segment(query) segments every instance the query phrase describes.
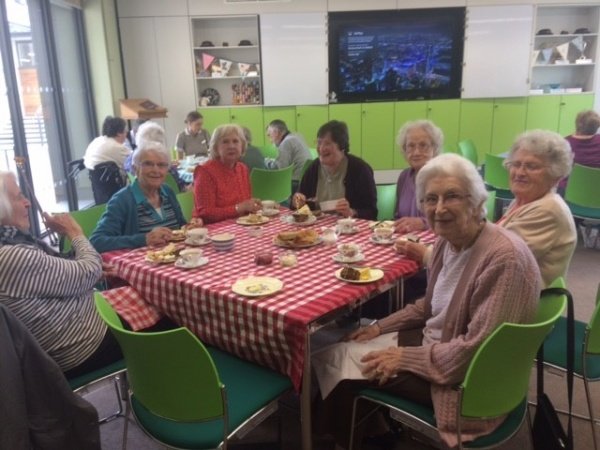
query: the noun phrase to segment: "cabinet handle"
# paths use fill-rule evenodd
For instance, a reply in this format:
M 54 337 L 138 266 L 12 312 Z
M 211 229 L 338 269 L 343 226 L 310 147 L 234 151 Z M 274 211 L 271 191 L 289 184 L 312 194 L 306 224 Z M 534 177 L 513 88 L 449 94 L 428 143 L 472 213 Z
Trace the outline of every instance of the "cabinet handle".
M 567 104 L 565 102 L 561 102 L 560 105 L 560 106 L 564 106 Z
M 235 115 L 231 115 L 231 120 L 235 120 L 236 118 L 236 116 Z

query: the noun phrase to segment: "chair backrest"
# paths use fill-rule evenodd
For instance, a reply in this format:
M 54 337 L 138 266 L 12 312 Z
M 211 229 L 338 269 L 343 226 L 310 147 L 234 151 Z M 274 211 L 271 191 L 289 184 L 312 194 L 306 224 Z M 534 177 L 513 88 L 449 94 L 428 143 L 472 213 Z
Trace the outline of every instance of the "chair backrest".
M 180 191 L 179 187 L 175 178 L 170 172 L 167 172 L 164 183 L 172 189 L 175 194 L 179 193 Z
M 177 199 L 180 205 L 183 214 L 186 221 L 189 223 L 191 219 L 194 206 L 194 193 L 191 191 L 182 192 L 177 194 Z
M 596 190 L 590 187 L 596 187 L 600 185 L 600 169 L 583 166 L 578 164 L 574 164 L 570 175 L 568 181 L 565 193 L 565 200 L 576 205 L 591 208 L 600 208 L 600 195 L 598 195 Z
M 390 220 L 394 218 L 394 214 L 396 203 L 396 190 L 397 186 L 394 184 L 387 185 L 376 185 L 377 193 L 377 207 L 378 211 L 377 220 Z
M 214 364 L 204 345 L 186 327 L 162 332 L 134 332 L 125 330 L 114 310 L 100 292 L 95 292 L 96 309 L 119 343 L 125 359 L 130 387 L 136 398 L 151 412 L 162 417 L 178 421 L 202 421 L 222 418 L 224 414 L 224 405 L 221 382 Z
M 306 171 L 311 164 L 312 164 L 314 160 L 312 159 L 307 159 L 304 164 L 302 169 L 301 173 L 302 177 Z
M 94 230 L 100 218 L 106 209 L 106 204 L 101 204 L 92 207 L 76 211 L 70 213 L 73 218 L 80 226 L 85 236 L 89 238 Z M 71 241 L 66 237 L 61 244 L 61 252 L 68 252 L 71 248 Z
M 590 320 L 586 328 L 587 336 L 587 343 L 586 352 L 592 354 L 600 354 L 600 284 L 597 293 L 597 297 L 596 306 L 593 312 Z
M 495 417 L 508 413 L 518 406 L 527 395 L 533 361 L 541 344 L 565 309 L 567 301 L 566 296 L 545 294 L 540 300 L 535 321 L 530 324 L 503 323 L 485 340 L 474 355 L 461 386 L 463 391 L 461 413 L 462 417 Z
M 309 148 L 309 150 L 311 157 L 313 160 L 318 158 L 318 153 L 317 149 L 313 148 Z
M 277 158 L 279 153 L 277 147 L 272 144 L 268 144 L 264 146 L 259 148 L 260 151 L 265 158 Z
M 496 196 L 496 192 L 497 191 L 493 190 L 492 191 L 488 191 L 488 197 L 485 204 L 487 212 L 487 220 L 492 223 L 495 222 L 495 218 Z
M 478 157 L 477 150 L 474 143 L 471 139 L 466 139 L 459 142 L 458 146 L 460 154 L 465 158 L 469 160 L 477 167 L 478 165 Z
M 508 172 L 503 165 L 504 158 L 500 156 L 489 154 L 485 154 L 485 160 L 484 179 L 487 184 L 497 189 L 509 190 L 510 189 Z
M 291 165 L 285 168 L 276 170 L 259 169 L 257 168 L 252 169 L 250 176 L 253 197 L 263 200 L 273 200 L 278 202 L 282 202 L 288 199 L 291 195 L 291 191 L 292 175 L 294 167 Z

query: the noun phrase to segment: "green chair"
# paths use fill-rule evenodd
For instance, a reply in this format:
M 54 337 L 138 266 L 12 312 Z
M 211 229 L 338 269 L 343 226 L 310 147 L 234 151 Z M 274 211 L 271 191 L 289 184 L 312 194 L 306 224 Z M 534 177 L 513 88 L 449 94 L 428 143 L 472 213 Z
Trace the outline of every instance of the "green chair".
M 390 184 L 386 185 L 376 185 L 377 193 L 377 208 L 378 212 L 377 219 L 378 221 L 387 220 L 393 220 L 396 203 L 396 190 L 397 186 L 394 184 Z
M 169 171 L 166 175 L 164 183 L 172 189 L 175 194 L 179 193 L 180 191 L 179 187 L 175 178 Z
M 145 432 L 164 445 L 184 449 L 200 449 L 227 448 L 228 440 L 236 433 L 260 423 L 262 419 L 276 410 L 278 398 L 292 387 L 289 379 L 266 368 L 241 360 L 228 353 L 206 346 L 185 327 L 161 332 L 140 333 L 125 330 L 115 312 L 100 292 L 96 294 L 95 301 L 97 310 L 117 339 L 125 357 L 130 393 L 127 409 L 131 408 L 137 422 Z M 127 436 L 127 423 L 126 419 L 123 439 L 124 449 Z
M 106 204 L 102 204 L 76 211 L 70 213 L 73 218 L 80 226 L 85 236 L 88 238 L 90 237 L 106 208 Z M 60 252 L 66 252 L 70 251 L 72 247 L 69 239 L 65 238 L 60 241 Z
M 182 192 L 177 194 L 177 199 L 180 205 L 183 214 L 186 221 L 189 223 L 191 219 L 194 206 L 194 193 L 191 191 Z
M 589 417 L 573 413 L 573 416 L 589 420 L 592 428 L 592 435 L 595 449 L 598 449 L 595 430 L 596 419 L 594 414 L 589 383 L 600 380 L 600 284 L 598 288 L 596 306 L 589 322 L 575 321 L 575 354 L 574 375 L 583 380 L 589 412 Z M 566 371 L 566 334 L 567 322 L 565 317 L 560 317 L 555 327 L 544 342 L 544 364 L 564 372 Z
M 313 148 L 309 148 L 309 150 L 311 157 L 313 160 L 318 158 L 318 153 L 317 149 Z
M 253 197 L 264 200 L 273 200 L 279 202 L 285 201 L 292 195 L 292 181 L 293 165 L 283 169 L 271 170 L 254 168 L 251 172 L 250 177 Z
M 306 160 L 303 166 L 301 174 L 303 176 L 306 171 L 311 164 L 312 164 L 314 160 L 313 159 L 310 159 Z
M 493 191 L 488 191 L 488 197 L 486 201 L 487 219 L 490 222 L 494 223 L 496 219 L 495 209 L 496 207 L 496 191 L 492 190 Z
M 465 444 L 459 444 L 459 448 L 485 448 L 499 445 L 510 439 L 520 428 L 527 414 L 527 398 L 529 382 L 533 362 L 540 345 L 564 310 L 567 300 L 565 296 L 546 294 L 541 298 L 536 317 L 532 324 L 503 323 L 483 342 L 471 360 L 463 382 L 456 387 L 459 395 L 456 418 L 458 441 L 461 442 L 460 418 L 493 418 L 508 414 L 508 418 L 493 432 Z M 440 441 L 433 409 L 400 397 L 386 393 L 376 389 L 369 388 L 361 391 L 354 401 L 350 448 L 352 448 L 356 408 L 359 401 L 369 401 L 391 409 L 393 418 L 418 429 L 436 441 Z
M 478 154 L 475 145 L 471 139 L 466 139 L 459 142 L 458 145 L 459 153 L 465 158 L 469 160 L 477 167 L 478 165 Z
M 259 147 L 259 149 L 262 154 L 265 158 L 277 158 L 279 153 L 279 152 L 276 146 L 272 144 L 269 144 L 262 147 Z
M 570 175 L 568 181 L 565 193 L 565 198 L 570 208 L 573 215 L 578 218 L 600 220 L 600 197 L 595 188 L 600 185 L 600 169 L 583 166 L 578 164 L 574 164 Z
M 505 200 L 510 200 L 515 198 L 510 190 L 509 178 L 509 174 L 507 170 L 503 165 L 504 159 L 503 157 L 496 155 L 488 154 L 485 155 L 484 180 L 487 185 L 496 191 L 496 197 Z

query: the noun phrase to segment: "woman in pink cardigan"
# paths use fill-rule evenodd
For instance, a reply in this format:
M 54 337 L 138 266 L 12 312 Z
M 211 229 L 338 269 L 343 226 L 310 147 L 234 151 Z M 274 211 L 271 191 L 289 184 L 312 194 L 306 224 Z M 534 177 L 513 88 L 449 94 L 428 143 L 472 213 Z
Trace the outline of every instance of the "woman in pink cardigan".
M 248 169 L 241 161 L 247 145 L 243 130 L 239 125 L 220 125 L 213 133 L 210 144 L 209 153 L 211 160 L 195 169 L 194 176 L 194 189 L 195 205 L 193 213 L 193 218 L 202 218 L 205 223 L 211 223 L 244 215 L 255 212 L 261 207 L 260 201 L 251 197 L 251 187 Z
M 540 290 L 539 269 L 529 248 L 518 236 L 484 220 L 484 206 L 487 195 L 482 179 L 469 161 L 455 154 L 445 154 L 431 160 L 419 171 L 416 181 L 417 197 L 432 229 L 439 237 L 434 247 L 429 269 L 429 282 L 425 297 L 379 321 L 350 334 L 345 341 L 314 357 L 315 372 L 321 388 L 339 382 L 317 408 L 317 431 L 333 433 L 339 448 L 347 448 L 353 399 L 356 390 L 368 385 L 412 399 L 425 405 L 433 406 L 441 438 L 451 447 L 457 444 L 455 421 L 458 394 L 452 387 L 462 381 L 472 357 L 481 343 L 503 322 L 528 323 L 534 318 Z M 334 380 L 338 374 L 330 363 L 340 352 L 347 353 L 356 350 L 358 366 L 362 373 L 361 380 Z M 462 426 L 462 438 L 467 441 L 494 430 L 505 418 L 488 420 L 464 420 Z M 361 427 L 375 434 L 385 432 L 371 423 Z M 370 347 L 381 350 L 360 351 L 368 340 Z M 359 420 L 368 411 L 359 409 Z M 358 437 L 363 436 L 359 426 Z M 395 345 L 391 348 L 389 338 Z

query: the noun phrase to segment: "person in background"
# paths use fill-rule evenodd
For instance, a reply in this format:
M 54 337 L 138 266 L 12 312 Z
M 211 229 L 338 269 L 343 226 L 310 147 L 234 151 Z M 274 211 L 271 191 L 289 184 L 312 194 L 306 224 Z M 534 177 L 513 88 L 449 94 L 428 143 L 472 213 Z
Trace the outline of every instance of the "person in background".
M 248 168 L 241 161 L 247 144 L 243 130 L 238 124 L 220 125 L 214 132 L 210 144 L 210 160 L 204 164 L 196 167 L 194 174 L 194 187 L 195 205 L 192 217 L 200 218 L 207 224 L 241 216 L 258 211 L 261 206 L 260 201 L 251 197 L 251 187 Z
M 419 172 L 416 181 L 416 195 L 432 230 L 439 236 L 434 246 L 426 296 L 385 318 L 351 333 L 341 342 L 313 356 L 313 364 L 324 401 L 315 405 L 317 432 L 332 433 L 340 447 L 348 448 L 353 400 L 359 389 L 369 387 L 392 393 L 433 408 L 440 437 L 449 448 L 455 448 L 458 440 L 455 419 L 457 412 L 457 394 L 455 386 L 463 380 L 467 369 L 480 344 L 503 322 L 530 323 L 535 317 L 541 284 L 539 270 L 531 252 L 523 241 L 514 234 L 496 225 L 485 221 L 485 202 L 487 194 L 483 181 L 472 163 L 456 154 L 445 154 L 430 160 Z M 467 441 L 491 432 L 503 422 L 505 417 L 489 419 L 461 419 L 462 438 Z M 364 432 L 381 437 L 386 433 L 385 421 L 375 422 L 376 414 L 365 421 L 367 414 L 375 412 L 364 403 L 360 403 L 356 423 L 361 424 L 355 429 L 359 441 Z M 343 356 L 356 361 L 364 379 L 347 379 L 331 361 Z M 370 347 L 380 349 L 366 352 L 362 343 L 370 340 Z
M 130 130 L 124 143 L 124 145 L 128 148 L 133 152 L 137 147 L 136 140 L 136 136 L 140 126 L 147 122 L 150 119 L 136 119 L 132 121 L 132 126 Z
M 268 169 L 282 169 L 292 165 L 294 167 L 292 175 L 292 193 L 296 192 L 300 180 L 302 176 L 302 171 L 306 161 L 312 159 L 308 148 L 305 142 L 299 135 L 291 133 L 288 129 L 286 123 L 281 120 L 277 119 L 270 122 L 267 128 L 267 134 L 271 141 L 278 149 L 278 155 L 276 159 L 269 158 L 265 158 L 265 164 Z
M 162 142 L 140 140 L 138 149 L 134 152 L 133 163 L 137 177 L 134 182 L 117 193 L 109 202 L 90 239 L 97 251 L 102 252 L 125 248 L 136 248 L 144 246 L 157 246 L 166 245 L 172 239 L 172 230 L 181 228 L 186 222 L 175 194 L 164 182 L 171 163 L 171 155 Z M 195 221 L 194 225 L 201 225 L 201 221 Z
M 93 288 L 102 276 L 102 262 L 100 256 L 85 237 L 81 228 L 69 214 L 44 215 L 45 222 L 50 230 L 70 239 L 74 252 L 73 258 L 62 258 L 42 241 L 35 239 L 30 233 L 29 211 L 30 203 L 20 190 L 14 175 L 9 172 L 0 172 L 0 302 L 10 309 L 23 323 L 35 337 L 41 346 L 56 362 L 69 378 L 103 367 L 122 358 L 118 344 L 96 312 L 93 299 Z
M 251 145 L 252 137 L 250 130 L 246 127 L 242 127 L 247 143 L 246 151 L 241 160 L 248 168 L 251 173 L 253 168 L 265 169 L 265 158 L 257 147 Z
M 571 146 L 573 154 L 573 163 L 581 165 L 596 168 L 600 168 L 600 135 L 596 134 L 600 126 L 600 115 L 592 110 L 587 110 L 579 113 L 576 117 L 575 123 L 576 129 L 574 134 L 570 135 L 565 138 Z M 559 185 L 559 192 L 564 193 L 569 178 L 564 178 Z
M 427 222 L 423 213 L 417 205 L 415 193 L 415 179 L 420 169 L 432 158 L 438 155 L 443 143 L 443 131 L 432 122 L 427 120 L 421 120 L 405 123 L 398 132 L 397 143 L 410 167 L 401 172 L 397 182 L 397 203 L 395 209 L 395 228 L 397 233 L 402 234 L 423 230 L 428 228 Z
M 302 206 L 309 200 L 313 200 L 319 203 L 334 200 L 338 201 L 335 207 L 336 212 L 344 217 L 355 217 L 374 220 L 377 218 L 377 194 L 373 170 L 365 161 L 349 153 L 350 149 L 348 128 L 344 122 L 333 120 L 322 125 L 319 129 L 317 135 L 317 144 L 318 158 L 308 167 L 301 180 L 298 191 L 292 197 L 292 206 L 298 208 Z
M 187 114 L 185 121 L 186 128 L 177 135 L 175 146 L 180 160 L 187 156 L 207 156 L 210 139 L 210 135 L 208 131 L 202 128 L 204 120 L 202 115 L 196 111 L 192 111 Z

